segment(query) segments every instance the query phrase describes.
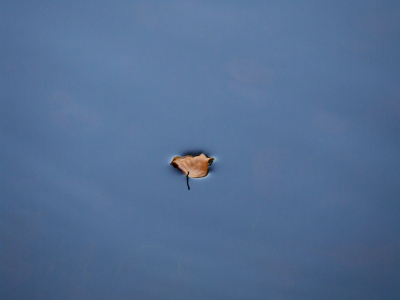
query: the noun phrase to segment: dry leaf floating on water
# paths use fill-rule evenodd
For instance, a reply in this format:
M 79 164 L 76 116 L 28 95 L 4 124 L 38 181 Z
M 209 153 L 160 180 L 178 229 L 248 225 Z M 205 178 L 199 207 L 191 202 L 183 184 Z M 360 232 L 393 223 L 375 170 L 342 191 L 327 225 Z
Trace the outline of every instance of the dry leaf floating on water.
M 198 156 L 187 155 L 183 157 L 175 156 L 170 164 L 179 169 L 183 172 L 187 178 L 188 189 L 190 189 L 188 182 L 189 177 L 195 178 L 199 178 L 206 177 L 209 171 L 208 167 L 213 163 L 214 159 L 206 156 L 203 153 Z

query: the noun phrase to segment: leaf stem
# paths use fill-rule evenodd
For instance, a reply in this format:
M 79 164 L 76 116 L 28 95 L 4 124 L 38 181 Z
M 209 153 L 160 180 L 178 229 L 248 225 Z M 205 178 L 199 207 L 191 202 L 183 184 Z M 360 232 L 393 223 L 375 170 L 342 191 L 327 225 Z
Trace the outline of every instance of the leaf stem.
M 189 180 L 189 176 L 188 178 L 189 174 L 189 170 L 187 176 L 186 174 L 187 180 L 188 191 L 189 189 L 190 191 Z

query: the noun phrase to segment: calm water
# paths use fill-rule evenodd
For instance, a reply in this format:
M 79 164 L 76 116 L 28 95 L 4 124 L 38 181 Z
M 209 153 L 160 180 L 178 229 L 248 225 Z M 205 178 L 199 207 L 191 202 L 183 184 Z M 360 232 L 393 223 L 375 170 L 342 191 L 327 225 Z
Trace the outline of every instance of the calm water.
M 2 137 L 1 222 L 1 299 L 398 299 L 400 292 L 398 281 L 400 274 L 399 202 L 400 186 L 400 104 L 399 100 L 400 6 L 395 1 L 322 3 L 315 1 L 281 3 L 272 1 L 219 3 L 204 1 L 174 1 L 168 4 L 159 3 L 114 1 L 109 3 L 87 1 L 2 3 L 2 45 L 1 132 Z M 215 158 L 209 175 L 202 179 L 190 179 L 191 191 L 187 190 L 185 176 L 170 165 L 172 157 L 201 152 Z

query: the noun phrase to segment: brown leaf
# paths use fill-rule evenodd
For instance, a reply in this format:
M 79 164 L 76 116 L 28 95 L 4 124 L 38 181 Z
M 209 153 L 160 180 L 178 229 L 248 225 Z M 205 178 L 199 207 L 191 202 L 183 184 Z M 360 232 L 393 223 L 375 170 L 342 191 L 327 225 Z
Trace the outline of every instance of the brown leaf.
M 198 156 L 189 155 L 182 157 L 177 156 L 172 159 L 171 165 L 180 169 L 186 176 L 194 178 L 201 178 L 207 176 L 209 171 L 207 166 L 210 166 L 214 160 L 214 158 L 210 158 L 202 153 Z
M 171 165 L 181 170 L 185 174 L 188 179 L 190 177 L 195 178 L 201 178 L 207 176 L 209 171 L 208 166 L 210 166 L 214 160 L 214 158 L 210 158 L 202 153 L 198 156 L 189 155 L 182 157 L 177 156 L 172 159 Z M 187 180 L 188 188 L 189 190 L 190 188 Z

